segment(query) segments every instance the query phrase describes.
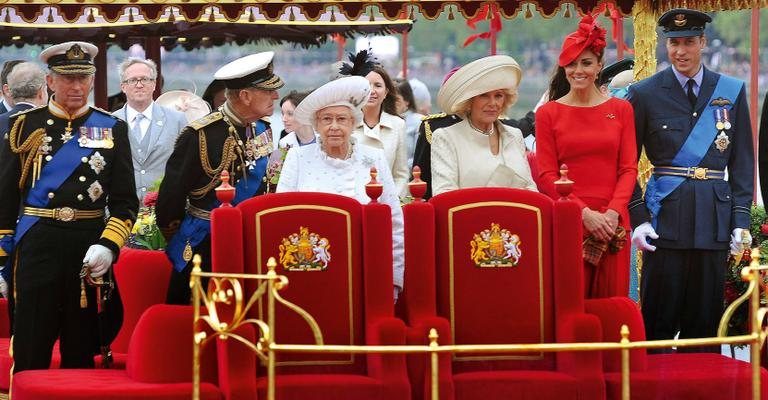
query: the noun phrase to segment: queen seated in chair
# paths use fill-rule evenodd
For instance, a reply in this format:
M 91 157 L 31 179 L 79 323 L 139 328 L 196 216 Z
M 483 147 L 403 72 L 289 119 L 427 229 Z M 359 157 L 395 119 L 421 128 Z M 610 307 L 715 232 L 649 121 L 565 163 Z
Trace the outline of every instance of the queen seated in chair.
M 391 172 L 382 150 L 357 143 L 351 135 L 354 129 L 363 120 L 362 106 L 366 104 L 371 90 L 367 79 L 357 76 L 350 76 L 331 81 L 312 92 L 295 109 L 294 116 L 298 123 L 312 126 L 319 135 L 317 143 L 290 149 L 283 164 L 276 192 L 316 192 L 333 193 L 353 198 L 362 203 L 370 202 L 364 186 L 370 181 L 370 167 L 376 167 L 379 181 L 384 187 L 379 201 L 390 206 L 392 212 L 394 301 L 402 291 L 404 270 L 403 229 L 403 215 Z

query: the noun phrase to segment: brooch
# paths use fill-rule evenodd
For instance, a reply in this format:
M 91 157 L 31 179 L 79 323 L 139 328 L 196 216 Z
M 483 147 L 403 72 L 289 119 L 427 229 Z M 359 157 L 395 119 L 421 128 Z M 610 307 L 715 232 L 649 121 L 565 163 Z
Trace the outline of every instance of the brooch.
M 606 114 L 606 118 L 611 120 L 616 118 L 616 116 L 614 114 L 610 113 L 608 114 Z

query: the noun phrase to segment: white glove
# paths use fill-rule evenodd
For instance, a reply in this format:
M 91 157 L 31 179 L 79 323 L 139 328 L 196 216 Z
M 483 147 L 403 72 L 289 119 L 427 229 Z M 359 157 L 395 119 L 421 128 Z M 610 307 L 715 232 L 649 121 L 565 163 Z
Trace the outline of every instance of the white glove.
M 635 228 L 632 234 L 632 242 L 639 250 L 652 252 L 656 250 L 656 246 L 651 245 L 647 242 L 647 238 L 656 239 L 659 237 L 652 226 L 649 222 L 645 222 Z
M 741 253 L 745 250 L 743 243 L 742 234 L 746 234 L 746 239 L 751 245 L 752 239 L 751 235 L 749 231 L 741 228 L 735 228 L 732 233 L 731 237 L 730 248 L 731 254 L 737 255 Z
M 96 244 L 89 247 L 83 260 L 84 264 L 89 264 L 91 269 L 91 275 L 94 279 L 105 275 L 111 266 L 114 258 L 112 251 L 103 245 Z
M 4 278 L 0 275 L 0 293 L 2 297 L 8 299 L 9 292 L 8 289 L 8 285 Z

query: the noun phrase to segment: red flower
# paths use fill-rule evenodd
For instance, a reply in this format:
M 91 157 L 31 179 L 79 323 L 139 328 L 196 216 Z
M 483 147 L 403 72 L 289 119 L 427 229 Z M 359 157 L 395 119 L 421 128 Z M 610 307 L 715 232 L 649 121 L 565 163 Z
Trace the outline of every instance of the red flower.
M 145 207 L 154 207 L 156 204 L 158 196 L 158 192 L 148 192 L 145 196 L 143 200 L 143 203 Z
M 763 223 L 760 227 L 761 233 L 765 235 L 768 235 L 768 223 Z

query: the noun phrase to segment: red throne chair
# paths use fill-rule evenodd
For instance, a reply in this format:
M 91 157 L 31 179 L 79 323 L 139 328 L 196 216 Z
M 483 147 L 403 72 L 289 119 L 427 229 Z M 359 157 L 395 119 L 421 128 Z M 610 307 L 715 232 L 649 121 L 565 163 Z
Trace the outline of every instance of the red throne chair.
M 15 400 L 72 399 L 118 399 L 125 400 L 154 399 L 171 400 L 192 398 L 192 369 L 193 311 L 191 306 L 161 305 L 151 306 L 141 317 L 131 338 L 125 369 L 58 369 L 21 371 L 14 376 L 11 395 Z M 200 399 L 246 400 L 254 397 L 241 394 L 236 396 L 226 390 L 227 386 L 217 386 L 217 349 L 225 349 L 219 346 L 204 347 L 200 361 L 201 373 Z M 254 354 L 239 348 L 225 348 L 230 357 L 230 362 L 240 365 L 254 364 Z M 253 330 L 243 329 L 241 334 L 250 339 L 254 338 Z M 238 343 L 229 341 L 224 346 L 242 346 Z
M 214 272 L 266 273 L 266 262 L 273 255 L 277 260 L 276 274 L 287 276 L 290 284 L 279 293 L 282 298 L 306 310 L 318 324 L 324 344 L 351 345 L 396 345 L 405 343 L 404 323 L 393 317 L 392 248 L 390 207 L 375 203 L 363 205 L 351 198 L 330 194 L 304 192 L 271 194 L 250 199 L 234 207 L 221 206 L 212 212 L 212 263 Z M 410 399 L 410 392 L 404 356 L 399 354 L 317 354 L 277 353 L 276 358 L 276 398 L 283 400 L 298 399 Z M 275 311 L 275 342 L 279 344 L 316 344 L 315 338 L 306 321 L 292 310 L 278 304 Z M 267 383 L 265 366 L 260 364 L 255 368 L 258 398 L 266 398 Z M 252 317 L 266 321 L 266 301 L 260 301 L 249 311 Z M 245 285 L 248 298 L 257 288 L 249 280 Z
M 751 388 L 752 369 L 749 363 L 718 354 L 708 353 L 647 354 L 645 349 L 630 350 L 630 395 L 633 400 L 658 399 L 705 399 L 720 400 L 752 399 Z M 603 341 L 619 342 L 621 325 L 626 324 L 629 328 L 631 341 L 646 341 L 644 324 L 638 305 L 629 298 L 615 297 L 604 299 L 592 299 L 586 301 L 586 312 L 596 315 L 601 320 Z M 604 352 L 603 357 L 607 394 L 608 399 L 621 399 L 621 391 L 620 354 L 618 350 Z M 768 371 L 761 367 L 761 399 L 768 399 Z
M 404 207 L 406 245 L 405 296 L 408 344 L 426 344 L 429 328 L 437 328 L 440 344 L 520 344 L 590 342 L 600 339 L 598 318 L 584 313 L 582 296 L 581 225 L 579 208 L 570 201 L 555 202 L 540 193 L 506 188 L 478 188 L 452 191 L 434 197 L 427 203 L 418 200 Z M 562 352 L 558 353 L 457 353 L 442 355 L 439 362 L 439 390 L 441 399 L 603 399 L 605 394 L 600 355 L 594 352 Z M 426 356 L 408 356 L 408 364 L 414 398 L 429 398 L 429 370 Z
M 152 305 L 164 303 L 172 266 L 162 251 L 154 251 L 123 248 L 117 263 L 113 266 L 115 278 L 119 285 L 123 307 L 123 323 L 111 346 L 113 361 L 111 368 L 124 370 L 128 351 L 129 343 L 137 322 L 144 311 Z M 8 392 L 10 385 L 10 372 L 12 364 L 12 359 L 9 354 L 10 341 L 7 337 L 7 323 L 4 319 L 0 326 L 4 326 L 2 331 L 5 335 L 0 334 L 0 391 Z M 57 342 L 53 350 L 51 368 L 58 368 L 60 361 L 60 356 Z M 2 307 L 4 318 L 7 318 L 7 305 L 3 300 Z M 96 362 L 97 366 L 101 364 L 101 356 L 97 356 Z

